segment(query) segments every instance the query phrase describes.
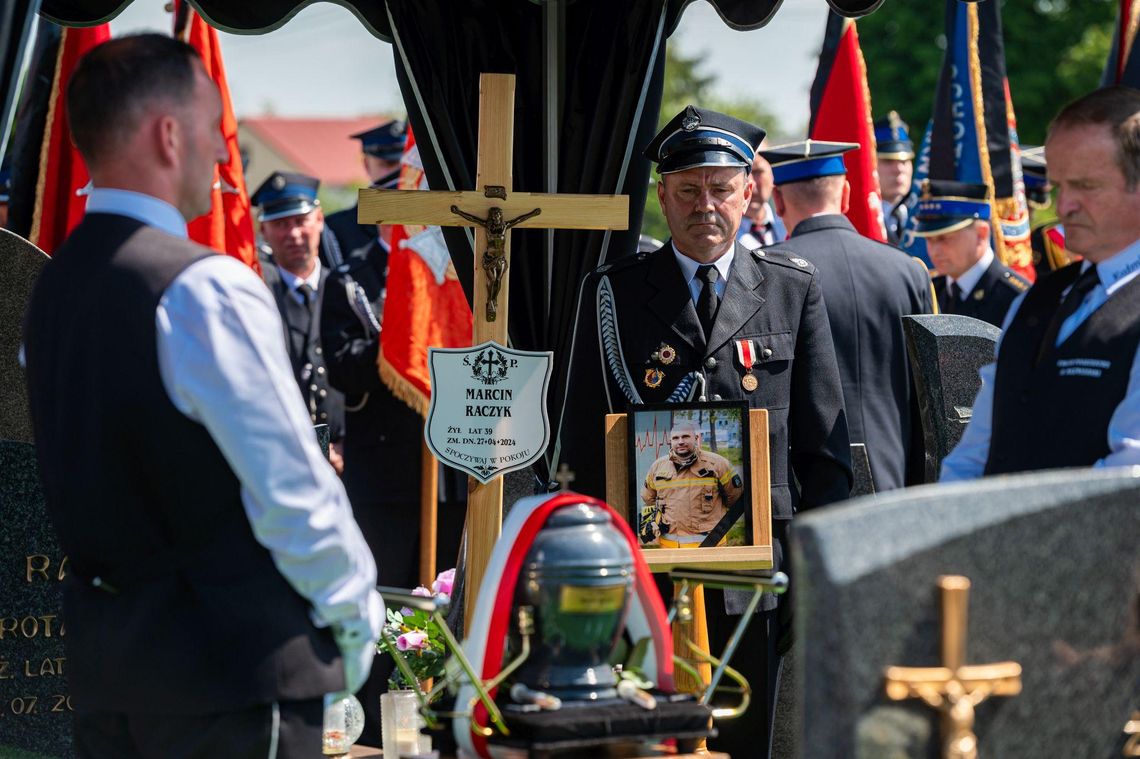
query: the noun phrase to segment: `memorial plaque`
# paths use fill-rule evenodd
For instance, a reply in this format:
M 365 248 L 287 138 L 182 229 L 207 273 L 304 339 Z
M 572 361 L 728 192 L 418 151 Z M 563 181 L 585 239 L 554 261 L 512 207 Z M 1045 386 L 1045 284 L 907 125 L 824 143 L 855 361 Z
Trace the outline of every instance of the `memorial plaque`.
M 978 369 L 994 361 L 994 350 L 1001 333 L 997 327 L 983 321 L 959 315 L 941 314 L 904 316 L 903 323 L 908 352 L 918 394 L 925 449 L 925 482 L 937 482 L 942 461 L 958 443 L 972 415 L 973 403 L 981 385 Z
M 61 582 L 67 572 L 67 562 L 60 550 L 46 512 L 38 476 L 34 447 L 27 443 L 0 441 L 0 583 L 0 757 L 39 757 L 64 758 L 74 756 L 71 738 L 71 709 L 66 680 L 67 671 L 62 614 Z
M 517 351 L 489 341 L 471 348 L 455 349 L 430 348 L 429 363 L 433 393 L 424 432 L 428 446 L 437 459 L 468 473 L 485 484 L 501 474 L 525 468 L 541 456 L 549 442 L 550 430 L 546 400 L 552 369 L 552 352 Z
M 26 306 L 35 282 L 49 258 L 32 243 L 0 227 L 0 294 L 0 358 L 0 440 L 31 442 L 32 436 L 25 387 L 24 373 L 19 361 L 19 352 L 22 341 L 22 327 Z
M 1127 729 L 1140 702 L 1140 468 L 1040 472 L 895 491 L 796 516 L 792 552 L 795 569 L 799 756 L 930 759 L 942 756 L 953 725 L 977 735 L 977 757 L 1071 757 L 1115 759 L 1128 738 Z

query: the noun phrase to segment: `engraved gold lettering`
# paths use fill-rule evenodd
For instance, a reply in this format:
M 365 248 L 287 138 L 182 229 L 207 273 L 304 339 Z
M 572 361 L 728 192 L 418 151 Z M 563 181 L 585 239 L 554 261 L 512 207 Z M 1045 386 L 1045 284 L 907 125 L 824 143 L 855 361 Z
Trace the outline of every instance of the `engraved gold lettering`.
M 50 712 L 56 712 L 73 711 L 69 695 L 58 695 L 58 694 L 51 697 L 54 701 Z
M 15 675 L 10 672 L 10 663 L 5 659 L 0 659 L 0 680 L 5 680 L 14 679 Z
M 38 618 L 31 616 L 27 616 L 20 621 L 20 633 L 26 638 L 35 638 L 39 631 L 39 623 Z
M 40 554 L 35 554 L 26 556 L 26 582 L 31 583 L 34 575 L 38 575 L 45 581 L 49 580 L 47 572 L 51 562 L 48 556 Z
M 13 697 L 9 703 L 9 710 L 17 716 L 35 714 L 38 700 L 38 696 Z
M 56 579 L 59 581 L 63 581 L 67 575 L 67 566 L 69 561 L 69 557 L 64 556 L 60 563 Z
M 15 635 L 18 628 L 18 620 L 13 617 L 6 617 L 4 618 L 0 618 L 0 640 L 4 639 L 6 635 Z

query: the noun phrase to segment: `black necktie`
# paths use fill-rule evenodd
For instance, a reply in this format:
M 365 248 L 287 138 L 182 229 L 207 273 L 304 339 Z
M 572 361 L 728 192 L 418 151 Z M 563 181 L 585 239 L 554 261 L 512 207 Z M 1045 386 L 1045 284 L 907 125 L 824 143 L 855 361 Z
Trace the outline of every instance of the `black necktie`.
M 951 313 L 955 312 L 960 304 L 960 297 L 961 289 L 954 280 L 948 283 L 948 290 L 949 296 L 947 306 L 947 312 Z
M 697 313 L 706 338 L 711 334 L 712 329 L 719 303 L 719 299 L 716 293 L 715 285 L 719 278 L 719 273 L 714 265 L 702 265 L 698 267 L 696 277 L 704 284 L 697 301 Z
M 1059 305 L 1057 310 L 1049 324 L 1045 337 L 1040 347 L 1037 359 L 1038 365 L 1046 353 L 1054 347 L 1060 330 L 1064 322 L 1075 313 L 1083 302 L 1085 297 L 1099 282 L 1095 263 L 1081 273 Z
M 308 308 L 311 307 L 313 299 L 313 289 L 307 282 L 303 282 L 296 288 L 296 292 L 302 297 L 302 304 Z

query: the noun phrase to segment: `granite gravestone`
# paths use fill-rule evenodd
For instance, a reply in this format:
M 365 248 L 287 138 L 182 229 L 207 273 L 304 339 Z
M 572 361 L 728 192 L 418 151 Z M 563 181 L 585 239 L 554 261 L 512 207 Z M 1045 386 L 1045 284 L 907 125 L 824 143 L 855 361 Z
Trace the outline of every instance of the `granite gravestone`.
M 66 560 L 60 551 L 46 511 L 38 476 L 34 447 L 24 442 L 0 441 L 0 522 L 5 526 L 0 532 L 0 757 L 71 757 L 71 708 L 66 681 L 67 668 L 64 647 L 65 629 L 62 620 L 60 584 L 67 572 Z
M 971 417 L 972 406 L 981 385 L 978 369 L 994 361 L 994 350 L 1001 333 L 997 327 L 976 319 L 958 315 L 940 314 L 904 316 L 903 323 L 909 357 L 915 381 L 924 436 L 926 482 L 937 482 L 942 461 L 959 441 Z
M 31 442 L 32 438 L 25 387 L 24 374 L 18 359 L 22 338 L 22 327 L 26 305 L 33 286 L 48 257 L 30 242 L 0 227 L 0 298 L 0 440 Z
M 890 700 L 885 693 L 887 667 L 938 667 L 945 662 L 940 640 L 945 628 L 936 581 L 943 575 L 961 575 L 971 580 L 962 664 L 1020 663 L 1020 694 L 991 697 L 974 708 L 979 757 L 1059 756 L 1104 759 L 1121 756 L 1130 717 L 1140 706 L 1140 468 L 1041 472 L 897 491 L 798 516 L 793 534 L 796 598 L 799 757 L 912 758 L 941 757 L 939 714 L 922 700 Z
M 851 490 L 850 497 L 855 497 L 867 495 L 872 495 L 876 492 L 873 479 L 873 474 L 870 466 L 868 452 L 865 443 L 852 443 L 850 447 L 854 483 Z

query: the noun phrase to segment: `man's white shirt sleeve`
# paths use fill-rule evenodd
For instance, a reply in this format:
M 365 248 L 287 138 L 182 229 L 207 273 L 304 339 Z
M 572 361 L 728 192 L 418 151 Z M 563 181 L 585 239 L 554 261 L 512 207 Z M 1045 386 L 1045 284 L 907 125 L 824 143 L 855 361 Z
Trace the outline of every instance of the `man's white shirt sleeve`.
M 251 269 L 235 259 L 220 254 L 197 262 L 182 272 L 165 291 L 156 312 L 157 345 L 163 384 L 172 402 L 185 416 L 205 426 L 239 479 L 243 504 L 256 539 L 270 551 L 277 567 L 296 590 L 312 604 L 317 625 L 366 621 L 374 636 L 383 622 L 383 605 L 375 591 L 376 565 L 353 517 L 343 486 L 319 448 L 285 349 L 282 322 L 270 291 Z

